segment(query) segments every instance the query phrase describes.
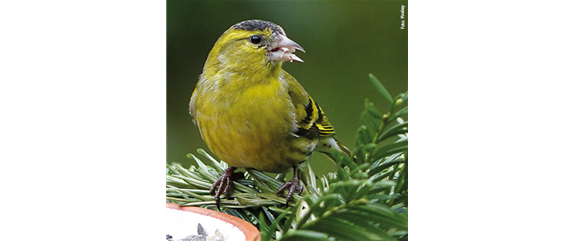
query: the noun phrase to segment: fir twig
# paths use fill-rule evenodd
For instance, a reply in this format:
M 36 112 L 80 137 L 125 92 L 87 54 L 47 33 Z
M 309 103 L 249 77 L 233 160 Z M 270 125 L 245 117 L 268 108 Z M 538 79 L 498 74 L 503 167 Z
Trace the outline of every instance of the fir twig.
M 352 158 L 339 153 L 332 153 L 338 164 L 337 171 L 320 177 L 315 176 L 311 166 L 303 167 L 301 181 L 306 187 L 302 196 L 294 194 L 294 200 L 289 206 L 285 206 L 285 198 L 276 195 L 277 190 L 283 182 L 284 174 L 272 177 L 260 171 L 248 169 L 244 179 L 235 181 L 231 199 L 222 199 L 220 205 L 223 212 L 239 217 L 259 227 L 263 241 L 278 240 L 406 240 L 408 233 L 408 122 L 402 119 L 408 115 L 408 106 L 399 109 L 408 100 L 408 91 L 393 98 L 375 76 L 369 74 L 369 79 L 385 100 L 391 104 L 390 109 L 384 114 L 376 108 L 372 102 L 365 100 L 365 110 L 361 116 L 362 126 L 358 129 Z M 208 193 L 212 184 L 228 166 L 224 161 L 218 161 L 200 148 L 197 152 L 208 159 L 210 164 L 206 164 L 199 158 L 191 154 L 187 155 L 196 161 L 197 165 L 185 168 L 178 164 L 166 165 L 166 200 L 184 206 L 197 206 L 214 209 L 215 205 L 214 197 Z

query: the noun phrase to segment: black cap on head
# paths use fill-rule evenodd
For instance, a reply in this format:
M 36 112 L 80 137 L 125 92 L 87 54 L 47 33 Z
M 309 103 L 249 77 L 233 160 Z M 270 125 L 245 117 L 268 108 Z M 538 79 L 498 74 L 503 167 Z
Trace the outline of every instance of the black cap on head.
M 247 20 L 242 22 L 241 22 L 234 25 L 230 28 L 236 29 L 240 29 L 250 31 L 261 30 L 261 31 L 268 28 L 272 30 L 274 32 L 278 33 L 282 35 L 285 35 L 283 29 L 279 26 L 271 22 L 259 20 Z

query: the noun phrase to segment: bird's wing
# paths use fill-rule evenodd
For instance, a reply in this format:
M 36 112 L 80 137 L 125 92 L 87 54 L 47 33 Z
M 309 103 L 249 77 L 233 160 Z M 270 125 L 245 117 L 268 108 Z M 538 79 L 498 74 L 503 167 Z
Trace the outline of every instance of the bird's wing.
M 348 156 L 351 156 L 351 151 L 335 139 L 332 137 L 335 133 L 333 126 L 329 122 L 323 111 L 320 107 L 294 78 L 286 72 L 282 70 L 280 77 L 282 79 L 288 83 L 289 89 L 289 95 L 295 108 L 297 125 L 297 129 L 294 133 L 301 136 L 319 137 L 319 144 L 316 150 L 328 156 L 331 160 L 335 160 L 331 153 L 331 148 L 334 148 Z
M 287 82 L 289 87 L 289 95 L 295 108 L 297 125 L 298 131 L 297 129 L 296 134 L 305 136 L 305 135 L 326 137 L 334 135 L 335 132 L 333 127 L 330 123 L 320 107 L 294 78 L 286 72 L 282 70 L 280 78 Z

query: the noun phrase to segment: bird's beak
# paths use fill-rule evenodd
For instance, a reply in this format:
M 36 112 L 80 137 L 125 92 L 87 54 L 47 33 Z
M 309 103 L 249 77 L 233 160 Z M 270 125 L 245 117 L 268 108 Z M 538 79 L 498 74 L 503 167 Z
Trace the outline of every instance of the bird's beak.
M 299 50 L 305 53 L 304 49 L 295 42 L 283 35 L 279 35 L 279 37 L 275 39 L 271 45 L 271 50 L 269 50 L 269 54 L 270 60 L 277 61 L 288 61 L 293 62 L 291 61 L 303 62 L 303 60 L 298 57 L 294 54 L 295 50 Z

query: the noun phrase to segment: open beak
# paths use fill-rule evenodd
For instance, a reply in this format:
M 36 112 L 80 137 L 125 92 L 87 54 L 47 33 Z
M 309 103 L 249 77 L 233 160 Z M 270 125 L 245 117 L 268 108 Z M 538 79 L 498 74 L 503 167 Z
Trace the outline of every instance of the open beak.
M 277 61 L 288 61 L 293 62 L 291 61 L 303 62 L 303 60 L 298 57 L 293 53 L 297 50 L 304 52 L 304 49 L 295 42 L 285 36 L 281 35 L 271 44 L 271 50 L 269 50 L 269 54 L 270 60 Z

